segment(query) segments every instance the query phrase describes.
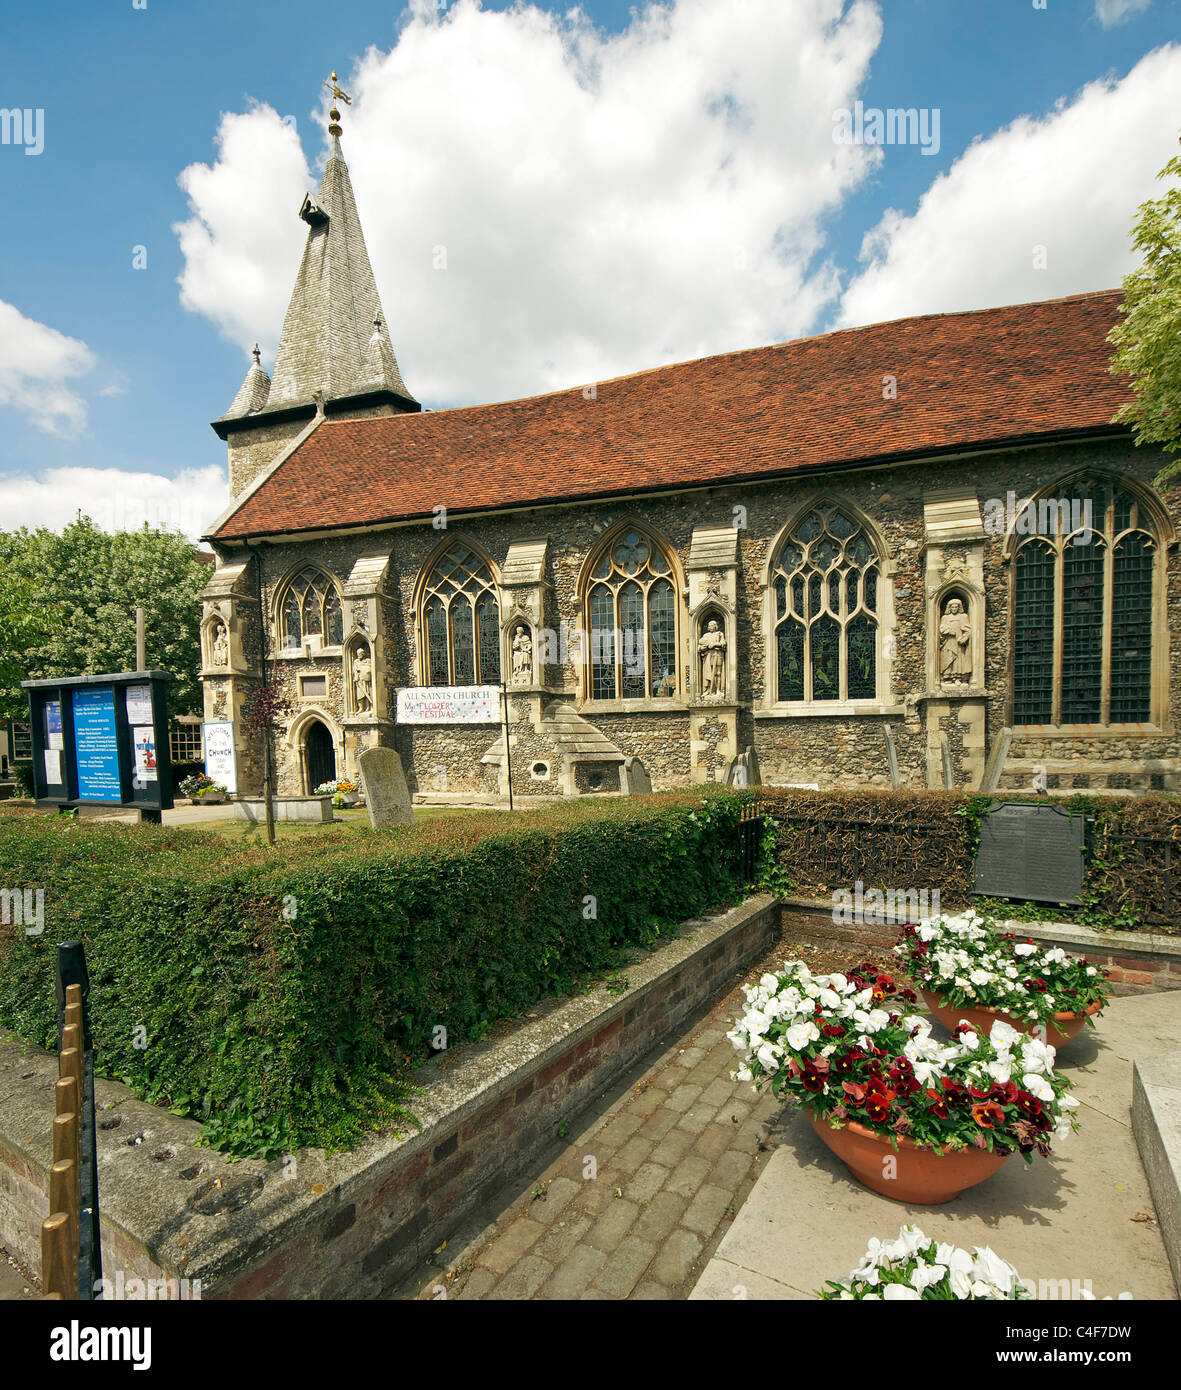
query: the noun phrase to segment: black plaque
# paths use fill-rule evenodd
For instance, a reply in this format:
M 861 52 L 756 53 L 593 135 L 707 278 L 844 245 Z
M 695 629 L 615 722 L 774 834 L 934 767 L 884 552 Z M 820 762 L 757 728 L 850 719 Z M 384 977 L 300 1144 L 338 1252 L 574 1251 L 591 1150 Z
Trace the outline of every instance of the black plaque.
M 1079 902 L 1083 884 L 1085 848 L 1085 819 L 1051 804 L 994 803 L 981 821 L 980 841 L 975 864 L 975 892 L 985 896 L 1074 905 Z

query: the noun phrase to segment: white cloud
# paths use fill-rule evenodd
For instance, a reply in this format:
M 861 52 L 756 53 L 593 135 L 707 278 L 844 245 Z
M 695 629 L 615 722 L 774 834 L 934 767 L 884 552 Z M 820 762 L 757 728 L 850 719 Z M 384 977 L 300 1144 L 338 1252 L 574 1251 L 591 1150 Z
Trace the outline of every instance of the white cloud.
M 225 469 L 214 466 L 181 470 L 173 477 L 108 468 L 65 467 L 46 470 L 36 476 L 24 475 L 0 476 L 0 512 L 6 529 L 44 526 L 55 531 L 74 520 L 79 510 L 90 516 L 97 526 L 108 531 L 136 529 L 144 524 L 181 531 L 192 540 L 197 540 L 224 509 L 228 484 Z
M 1167 46 L 1149 53 L 1123 79 L 1094 81 L 1042 118 L 1022 117 L 986 139 L 978 139 L 923 195 L 913 215 L 890 209 L 865 239 L 861 253 L 868 266 L 850 284 L 841 301 L 840 325 L 858 325 L 918 314 L 990 307 L 1115 287 L 1135 263 L 1128 232 L 1138 204 L 1161 192 L 1155 175 L 1176 152 L 1177 91 L 1181 90 L 1181 46 Z M 1045 269 L 1034 268 L 1037 247 L 1044 247 Z
M 1149 7 L 1151 0 L 1095 0 L 1095 14 L 1103 28 L 1109 28 L 1119 25 L 1134 15 L 1142 12 Z
M 392 50 L 371 49 L 341 84 L 352 93 L 343 142 L 394 345 L 410 389 L 428 404 L 503 397 L 598 379 L 672 360 L 793 336 L 808 330 L 837 289 L 835 270 L 823 258 L 822 222 L 882 159 L 878 149 L 833 143 L 832 111 L 852 105 L 880 39 L 881 19 L 874 0 L 818 0 L 806 6 L 775 0 L 679 0 L 641 10 L 622 34 L 603 35 L 576 9 L 563 18 L 523 3 L 506 12 L 482 11 L 477 0 L 459 0 L 442 14 L 427 0 L 416 0 Z M 247 351 L 256 338 L 273 351 L 307 231 L 296 212 L 310 178 L 293 133 L 268 106 L 222 117 L 215 163 L 189 166 L 180 177 L 193 213 L 177 230 L 185 259 L 181 298 Z M 434 269 L 437 246 L 446 250 L 446 270 Z
M 0 404 L 13 407 L 28 415 L 36 426 L 49 433 L 68 435 L 80 433 L 86 422 L 86 403 L 68 384 L 71 379 L 90 371 L 96 359 L 86 344 L 25 316 L 11 304 L 0 299 Z

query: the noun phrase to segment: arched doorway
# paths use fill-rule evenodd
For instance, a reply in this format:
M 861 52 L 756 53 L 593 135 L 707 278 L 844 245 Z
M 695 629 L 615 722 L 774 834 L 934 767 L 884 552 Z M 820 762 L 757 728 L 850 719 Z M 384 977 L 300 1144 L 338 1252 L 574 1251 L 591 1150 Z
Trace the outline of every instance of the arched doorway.
M 321 721 L 313 720 L 308 725 L 304 741 L 307 785 L 306 792 L 311 795 L 318 785 L 336 780 L 336 762 L 334 745 L 330 731 Z

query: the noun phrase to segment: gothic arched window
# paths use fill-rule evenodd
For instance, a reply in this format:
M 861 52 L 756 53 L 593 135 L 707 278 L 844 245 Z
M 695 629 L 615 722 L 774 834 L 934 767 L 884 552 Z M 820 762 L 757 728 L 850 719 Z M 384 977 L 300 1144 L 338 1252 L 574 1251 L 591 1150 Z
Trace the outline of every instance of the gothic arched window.
M 333 580 L 321 570 L 307 565 L 289 579 L 284 586 L 279 602 L 280 626 L 280 646 L 284 648 L 299 648 L 308 637 L 321 636 L 323 646 L 339 646 L 343 640 L 343 616 L 339 592 Z
M 1066 497 L 1036 499 L 1018 513 L 1015 525 L 1013 628 L 1013 722 L 1015 726 L 1149 723 L 1152 719 L 1152 649 L 1155 572 L 1160 552 L 1149 512 L 1132 492 L 1111 479 L 1088 478 L 1069 484 Z
M 501 679 L 499 603 L 489 562 L 469 547 L 457 541 L 436 560 L 426 578 L 422 601 L 422 630 L 424 642 L 423 677 L 428 685 L 455 685 L 499 684 Z
M 825 502 L 808 511 L 782 542 L 770 572 L 773 598 L 776 700 L 809 702 L 867 700 L 877 697 L 879 559 L 876 548 L 863 524 L 839 506 Z
M 676 610 L 671 559 L 660 544 L 637 528 L 618 533 L 591 568 L 586 597 L 588 639 L 589 693 L 591 700 L 639 699 L 674 696 L 677 689 Z

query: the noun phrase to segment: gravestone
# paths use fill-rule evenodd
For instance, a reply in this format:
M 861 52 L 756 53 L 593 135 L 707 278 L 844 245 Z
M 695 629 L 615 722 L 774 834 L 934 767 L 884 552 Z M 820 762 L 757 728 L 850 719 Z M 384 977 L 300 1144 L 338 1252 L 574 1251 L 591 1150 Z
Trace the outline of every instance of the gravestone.
M 761 786 L 761 774 L 757 754 L 752 744 L 748 745 L 739 756 L 732 760 L 726 769 L 725 786 L 739 788 Z
M 358 771 L 371 825 L 374 829 L 411 823 L 413 819 L 411 795 L 407 786 L 401 759 L 395 750 L 386 746 L 363 750 L 357 758 Z
M 1083 884 L 1085 844 L 1085 819 L 1052 805 L 994 803 L 981 821 L 980 840 L 975 863 L 975 892 L 986 896 L 1015 898 L 1059 904 L 1078 904 Z
M 620 778 L 621 790 L 624 795 L 638 795 L 652 793 L 651 779 L 642 761 L 637 757 L 627 757 L 620 768 Z
M 992 793 L 998 789 L 1012 737 L 1012 728 L 1002 727 L 990 754 L 981 784 L 981 792 Z
M 953 790 L 955 786 L 954 770 L 949 740 L 944 734 L 941 738 L 941 757 L 943 786 L 945 790 Z

